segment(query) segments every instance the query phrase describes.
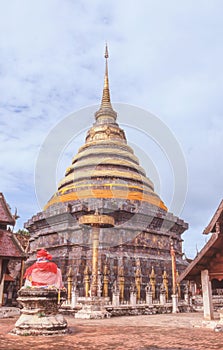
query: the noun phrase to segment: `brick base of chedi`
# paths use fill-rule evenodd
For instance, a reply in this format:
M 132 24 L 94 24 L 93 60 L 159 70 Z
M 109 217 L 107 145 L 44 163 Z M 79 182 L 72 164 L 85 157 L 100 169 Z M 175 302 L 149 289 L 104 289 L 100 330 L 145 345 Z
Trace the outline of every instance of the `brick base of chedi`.
M 17 321 L 14 328 L 11 333 L 18 335 L 50 335 L 63 334 L 68 333 L 67 322 L 62 315 L 58 314 L 58 292 L 56 289 L 38 288 L 39 287 L 33 288 L 22 287 L 18 292 L 19 296 L 17 300 L 23 307 L 21 311 L 21 315 Z

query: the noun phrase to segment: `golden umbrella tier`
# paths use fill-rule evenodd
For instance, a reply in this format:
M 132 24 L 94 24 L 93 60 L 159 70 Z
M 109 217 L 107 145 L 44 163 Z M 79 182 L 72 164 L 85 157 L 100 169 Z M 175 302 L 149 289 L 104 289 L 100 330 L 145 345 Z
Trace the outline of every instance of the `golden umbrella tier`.
M 115 223 L 114 224 L 114 219 L 112 216 L 106 215 L 102 214 L 104 215 L 99 214 L 97 215 L 94 214 L 90 215 L 84 215 L 79 218 L 79 225 L 83 225 L 92 226 L 96 225 L 96 226 L 105 228 L 108 227 L 113 227 Z

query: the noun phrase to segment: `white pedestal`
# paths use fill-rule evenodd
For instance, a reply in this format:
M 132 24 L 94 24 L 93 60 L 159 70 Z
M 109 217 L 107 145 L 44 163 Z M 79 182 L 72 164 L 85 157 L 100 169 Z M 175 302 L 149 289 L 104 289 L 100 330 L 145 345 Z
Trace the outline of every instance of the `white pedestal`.
M 146 304 L 148 305 L 152 305 L 153 304 L 152 293 L 153 292 L 146 292 Z
M 130 305 L 135 306 L 136 306 L 136 292 L 130 292 Z
M 172 313 L 177 313 L 179 312 L 178 305 L 178 297 L 175 293 L 175 295 L 172 295 Z
M 163 305 L 166 303 L 166 292 L 161 292 L 160 295 L 160 304 Z
M 78 291 L 72 291 L 71 298 L 71 307 L 74 308 L 75 308 L 75 307 L 77 304 L 78 295 Z
M 120 302 L 119 301 L 119 292 L 113 292 L 112 297 L 112 305 L 116 307 L 118 307 Z

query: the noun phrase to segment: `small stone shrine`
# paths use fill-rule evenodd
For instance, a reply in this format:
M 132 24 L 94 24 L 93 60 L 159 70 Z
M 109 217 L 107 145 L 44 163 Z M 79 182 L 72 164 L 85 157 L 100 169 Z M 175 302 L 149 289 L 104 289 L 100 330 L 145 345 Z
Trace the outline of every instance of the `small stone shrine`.
M 20 243 L 13 231 L 16 221 L 18 217 L 16 212 L 12 215 L 10 208 L 5 199 L 4 195 L 0 191 L 0 306 L 12 306 L 16 299 L 16 294 L 21 285 L 23 270 L 24 261 L 26 258 L 26 254 L 23 247 Z
M 37 262 L 27 269 L 25 274 L 26 280 L 25 284 L 19 291 L 17 300 L 22 306 L 21 315 L 15 324 L 15 328 L 10 332 L 17 335 L 48 335 L 65 334 L 68 330 L 66 321 L 63 316 L 58 313 L 58 309 L 65 295 L 65 291 L 62 288 L 62 283 L 60 270 L 58 269 L 56 264 L 50 261 L 52 257 L 44 250 L 40 250 L 37 254 Z

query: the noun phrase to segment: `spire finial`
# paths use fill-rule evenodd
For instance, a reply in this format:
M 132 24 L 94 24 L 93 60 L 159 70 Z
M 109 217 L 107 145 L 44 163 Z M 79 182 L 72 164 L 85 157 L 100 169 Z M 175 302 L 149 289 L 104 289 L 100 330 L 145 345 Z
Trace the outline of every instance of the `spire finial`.
M 107 59 L 109 57 L 108 48 L 107 41 L 105 47 L 105 52 L 104 57 Z
M 117 114 L 116 113 L 113 109 L 111 104 L 110 95 L 109 85 L 108 70 L 108 59 L 109 55 L 108 50 L 108 46 L 106 42 L 105 47 L 105 51 L 104 55 L 105 59 L 105 69 L 104 82 L 103 91 L 100 109 L 96 112 L 95 117 L 96 115 L 96 119 L 100 116 L 105 115 L 109 115 L 116 119 Z
M 105 62 L 105 70 L 104 83 L 102 99 L 101 104 L 101 108 L 112 108 L 110 98 L 109 84 L 108 73 L 108 56 L 109 58 L 108 51 L 108 47 L 106 42 L 105 48 L 105 52 L 104 56 L 106 61 Z

